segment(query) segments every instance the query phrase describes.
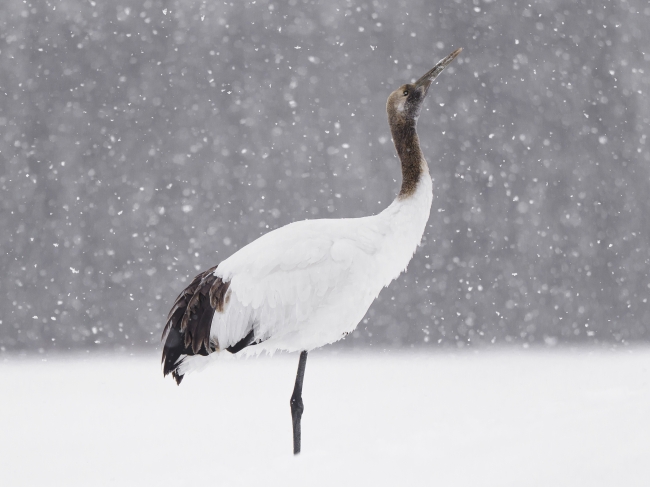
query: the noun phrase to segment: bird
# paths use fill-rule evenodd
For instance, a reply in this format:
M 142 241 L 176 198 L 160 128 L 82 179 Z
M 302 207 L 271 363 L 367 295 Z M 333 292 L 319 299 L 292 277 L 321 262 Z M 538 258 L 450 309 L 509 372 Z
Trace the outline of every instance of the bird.
M 186 373 L 203 368 L 223 354 L 246 355 L 277 351 L 300 352 L 298 368 L 290 402 L 293 436 L 293 454 L 301 452 L 301 420 L 304 409 L 302 390 L 308 352 L 341 339 L 355 329 L 380 291 L 404 271 L 420 243 L 429 217 L 432 200 L 432 179 L 418 140 L 416 124 L 431 83 L 462 52 L 460 47 L 444 58 L 415 82 L 402 85 L 388 96 L 386 108 L 393 142 L 401 164 L 402 182 L 398 195 L 388 207 L 378 214 L 359 218 L 319 219 L 298 221 L 268 232 L 217 264 L 196 276 L 178 296 L 169 313 L 162 335 L 162 364 L 164 377 L 170 373 L 179 386 Z

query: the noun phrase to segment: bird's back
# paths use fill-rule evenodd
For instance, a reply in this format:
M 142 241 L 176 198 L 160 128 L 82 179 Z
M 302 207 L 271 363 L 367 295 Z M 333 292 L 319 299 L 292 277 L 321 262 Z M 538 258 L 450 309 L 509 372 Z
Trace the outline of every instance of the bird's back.
M 237 252 L 220 264 L 215 273 L 230 285 L 227 307 L 223 313 L 215 315 L 211 331 L 220 345 L 228 346 L 251 330 L 260 342 L 255 351 L 280 349 L 289 350 L 307 350 L 335 341 L 354 328 L 385 283 L 375 262 L 381 253 L 388 228 L 378 215 L 372 217 L 332 220 L 309 220 L 296 222 L 266 234 Z

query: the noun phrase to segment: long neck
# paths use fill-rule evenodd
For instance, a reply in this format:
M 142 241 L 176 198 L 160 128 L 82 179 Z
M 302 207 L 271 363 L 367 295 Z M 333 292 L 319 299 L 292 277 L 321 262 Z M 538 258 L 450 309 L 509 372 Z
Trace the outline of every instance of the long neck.
M 402 184 L 398 198 L 403 199 L 408 198 L 414 194 L 423 175 L 428 169 L 427 164 L 420 148 L 419 141 L 416 130 L 416 124 L 415 120 L 398 120 L 392 119 L 390 125 L 393 139 L 398 156 L 401 162 L 402 174 Z

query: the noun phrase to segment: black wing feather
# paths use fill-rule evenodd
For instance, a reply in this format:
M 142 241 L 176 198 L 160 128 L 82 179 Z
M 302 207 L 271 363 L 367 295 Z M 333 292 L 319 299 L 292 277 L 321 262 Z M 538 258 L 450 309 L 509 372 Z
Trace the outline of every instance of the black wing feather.
M 181 383 L 183 377 L 178 368 L 183 362 L 186 356 L 199 355 L 206 356 L 213 352 L 220 350 L 219 343 L 210 338 L 211 326 L 215 312 L 224 312 L 225 308 L 229 301 L 229 291 L 230 282 L 224 282 L 214 274 L 218 265 L 201 273 L 195 277 L 187 288 L 180 293 L 170 311 L 162 336 L 163 345 L 162 360 L 164 377 L 171 373 L 177 384 Z M 236 353 L 249 346 L 258 344 L 263 340 L 256 340 L 252 323 L 245 336 L 235 344 L 225 348 L 231 353 Z
M 162 356 L 163 372 L 164 376 L 171 374 L 179 385 L 184 376 L 177 370 L 183 360 L 183 356 L 192 355 L 208 355 L 213 352 L 219 350 L 219 344 L 210 339 L 211 324 L 216 309 L 222 312 L 226 303 L 229 283 L 214 275 L 217 265 L 196 276 L 187 288 L 180 293 L 170 311 L 162 336 L 164 342 Z

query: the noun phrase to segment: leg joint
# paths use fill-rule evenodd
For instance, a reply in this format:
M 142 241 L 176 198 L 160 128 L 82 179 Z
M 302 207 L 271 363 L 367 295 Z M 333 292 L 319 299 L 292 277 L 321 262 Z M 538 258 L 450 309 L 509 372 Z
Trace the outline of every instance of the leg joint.
M 295 411 L 300 413 L 301 414 L 304 410 L 304 405 L 302 399 L 302 397 L 298 396 L 292 396 L 290 400 L 290 406 L 293 413 Z

